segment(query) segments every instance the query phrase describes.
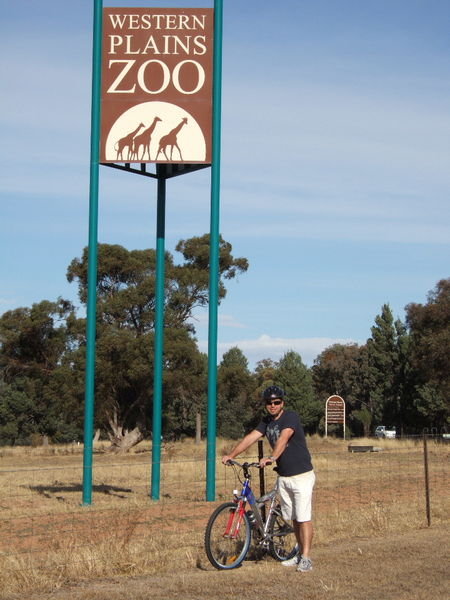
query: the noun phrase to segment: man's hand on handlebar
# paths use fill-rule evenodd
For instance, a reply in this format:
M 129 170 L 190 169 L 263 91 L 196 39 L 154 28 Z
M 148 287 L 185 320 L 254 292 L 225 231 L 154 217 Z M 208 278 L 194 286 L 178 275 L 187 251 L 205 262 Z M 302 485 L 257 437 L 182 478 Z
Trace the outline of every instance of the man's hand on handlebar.
M 224 455 L 221 460 L 225 466 L 231 466 L 235 465 L 242 468 L 246 469 L 251 468 L 265 468 L 263 467 L 274 462 L 272 458 L 263 459 L 258 462 L 250 462 L 238 463 L 235 459 L 228 455 Z

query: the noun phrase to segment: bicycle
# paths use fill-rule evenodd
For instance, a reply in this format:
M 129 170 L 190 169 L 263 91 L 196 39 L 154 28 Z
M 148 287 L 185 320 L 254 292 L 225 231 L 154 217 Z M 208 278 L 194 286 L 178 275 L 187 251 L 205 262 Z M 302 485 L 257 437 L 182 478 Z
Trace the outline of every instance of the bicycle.
M 260 498 L 256 500 L 250 485 L 250 468 L 259 468 L 259 463 L 239 463 L 231 459 L 228 463 L 233 466 L 242 485 L 242 490 L 233 490 L 234 497 L 232 502 L 227 502 L 217 507 L 210 517 L 205 532 L 205 548 L 208 559 L 216 569 L 232 569 L 240 566 L 247 556 L 253 538 L 254 543 L 256 548 L 270 554 L 275 560 L 282 561 L 292 558 L 297 553 L 297 543 L 292 526 L 283 519 L 278 498 L 276 487 Z M 242 470 L 243 475 L 242 479 L 236 467 Z M 247 503 L 251 507 L 246 509 Z

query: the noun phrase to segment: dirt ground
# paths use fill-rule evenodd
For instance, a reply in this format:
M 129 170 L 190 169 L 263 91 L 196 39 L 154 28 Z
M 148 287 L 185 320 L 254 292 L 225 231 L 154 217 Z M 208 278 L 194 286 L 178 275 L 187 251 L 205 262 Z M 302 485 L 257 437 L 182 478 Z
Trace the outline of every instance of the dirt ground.
M 429 600 L 448 598 L 450 586 L 449 529 L 433 527 L 379 538 L 358 538 L 338 544 L 317 546 L 313 552 L 314 570 L 309 573 L 298 573 L 292 568 L 284 567 L 272 559 L 267 559 L 257 562 L 246 561 L 241 568 L 230 571 L 217 571 L 210 566 L 200 549 L 196 568 L 180 570 L 174 563 L 172 573 L 159 576 L 110 579 L 67 586 L 48 594 L 27 595 L 27 600 L 166 600 L 172 599 L 195 600 L 241 600 L 245 597 L 262 598 L 268 600 L 303 598 L 309 600 Z M 1 597 L 4 600 L 19 600 L 18 596 Z

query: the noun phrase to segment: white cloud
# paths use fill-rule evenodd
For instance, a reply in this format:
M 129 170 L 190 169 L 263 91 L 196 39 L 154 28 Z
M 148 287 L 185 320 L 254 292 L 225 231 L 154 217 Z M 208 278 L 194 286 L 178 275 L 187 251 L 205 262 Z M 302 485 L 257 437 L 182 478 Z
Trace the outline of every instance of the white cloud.
M 321 337 L 313 338 L 284 338 L 272 337 L 266 334 L 264 334 L 255 339 L 244 339 L 227 342 L 219 342 L 218 347 L 219 360 L 231 347 L 239 347 L 248 360 L 251 368 L 255 366 L 258 361 L 267 358 L 277 361 L 287 352 L 292 350 L 299 353 L 304 363 L 311 367 L 315 358 L 326 348 L 336 343 L 345 344 L 358 343 L 354 340 L 348 339 L 337 339 Z M 199 343 L 200 351 L 207 352 L 207 341 L 201 340 Z

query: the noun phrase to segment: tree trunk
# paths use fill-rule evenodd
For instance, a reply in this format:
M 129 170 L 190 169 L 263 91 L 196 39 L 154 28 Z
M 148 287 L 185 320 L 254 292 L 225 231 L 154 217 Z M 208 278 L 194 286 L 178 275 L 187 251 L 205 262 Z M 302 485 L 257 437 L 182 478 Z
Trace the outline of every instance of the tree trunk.
M 136 427 L 132 430 L 123 429 L 121 433 L 114 435 L 110 435 L 111 445 L 108 451 L 115 453 L 124 453 L 129 451 L 133 447 L 139 443 L 143 439 L 143 435 L 139 428 Z
M 195 444 L 198 445 L 201 443 L 201 413 L 197 411 L 196 416 L 196 433 Z
M 127 452 L 136 445 L 143 439 L 143 434 L 137 426 L 132 430 L 125 429 L 118 419 L 117 409 L 115 407 L 112 414 L 108 415 L 108 423 L 112 431 L 108 435 L 111 442 L 111 447 L 107 450 L 114 453 L 123 453 Z

